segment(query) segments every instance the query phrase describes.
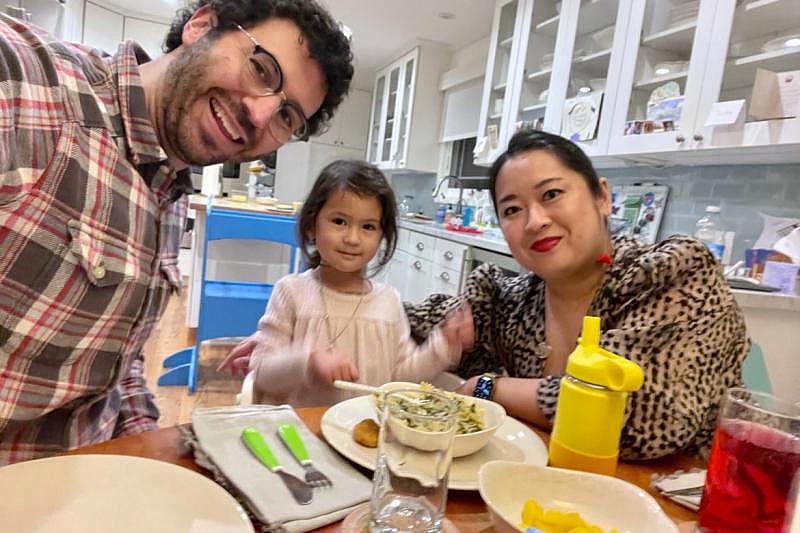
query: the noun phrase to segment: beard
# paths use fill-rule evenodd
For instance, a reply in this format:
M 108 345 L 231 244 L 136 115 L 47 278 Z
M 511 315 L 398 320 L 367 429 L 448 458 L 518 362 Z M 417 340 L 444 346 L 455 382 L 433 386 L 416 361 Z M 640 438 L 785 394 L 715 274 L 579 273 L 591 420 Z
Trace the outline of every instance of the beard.
M 187 164 L 208 165 L 241 158 L 246 146 L 244 143 L 239 154 L 214 154 L 216 143 L 191 119 L 191 112 L 202 96 L 216 92 L 209 87 L 208 81 L 212 68 L 212 50 L 215 39 L 208 34 L 185 48 L 167 67 L 162 83 L 161 113 L 163 126 L 161 131 L 162 143 L 166 151 Z M 254 138 L 253 129 L 241 104 L 235 104 L 224 94 L 215 94 L 216 99 L 227 103 L 229 108 L 236 114 L 236 119 L 250 138 Z

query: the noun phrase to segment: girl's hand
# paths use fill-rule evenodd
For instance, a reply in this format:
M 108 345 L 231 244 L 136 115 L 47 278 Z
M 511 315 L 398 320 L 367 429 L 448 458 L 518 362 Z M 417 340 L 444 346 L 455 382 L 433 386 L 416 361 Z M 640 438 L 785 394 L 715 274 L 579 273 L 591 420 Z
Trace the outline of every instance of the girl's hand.
M 308 363 L 311 374 L 320 382 L 330 385 L 336 380 L 350 381 L 355 382 L 359 375 L 358 370 L 352 361 L 330 348 L 322 350 L 315 350 L 310 353 Z
M 256 344 L 256 339 L 249 338 L 242 341 L 234 347 L 225 359 L 221 362 L 217 368 L 217 372 L 228 372 L 234 376 L 245 376 L 249 370 L 251 356 Z
M 468 351 L 472 349 L 474 345 L 474 332 L 473 317 L 471 312 L 471 308 L 468 303 L 464 303 L 446 316 L 444 323 L 442 327 L 442 331 L 448 344 L 452 348 L 457 348 L 462 351 Z

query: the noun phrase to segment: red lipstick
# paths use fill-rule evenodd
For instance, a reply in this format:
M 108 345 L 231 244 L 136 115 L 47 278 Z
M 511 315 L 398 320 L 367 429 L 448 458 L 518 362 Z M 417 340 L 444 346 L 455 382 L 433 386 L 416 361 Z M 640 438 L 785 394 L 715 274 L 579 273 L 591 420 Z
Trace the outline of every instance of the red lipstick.
M 562 237 L 548 237 L 534 242 L 531 246 L 530 249 L 534 251 L 542 253 L 547 252 L 553 249 L 560 241 Z

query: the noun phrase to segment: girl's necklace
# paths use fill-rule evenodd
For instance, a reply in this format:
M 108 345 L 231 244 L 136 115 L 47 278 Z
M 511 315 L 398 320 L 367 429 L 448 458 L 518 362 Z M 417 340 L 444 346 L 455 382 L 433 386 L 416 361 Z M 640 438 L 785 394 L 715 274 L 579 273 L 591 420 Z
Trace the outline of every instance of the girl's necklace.
M 364 299 L 366 292 L 361 292 L 360 297 L 353 310 L 349 318 L 343 327 L 339 331 L 334 334 L 327 305 L 327 301 L 324 294 L 324 286 L 320 275 L 319 282 L 320 297 L 322 301 L 324 313 L 323 319 L 325 323 L 328 340 L 328 347 L 332 349 L 334 346 L 336 341 L 347 329 L 353 321 L 360 306 Z

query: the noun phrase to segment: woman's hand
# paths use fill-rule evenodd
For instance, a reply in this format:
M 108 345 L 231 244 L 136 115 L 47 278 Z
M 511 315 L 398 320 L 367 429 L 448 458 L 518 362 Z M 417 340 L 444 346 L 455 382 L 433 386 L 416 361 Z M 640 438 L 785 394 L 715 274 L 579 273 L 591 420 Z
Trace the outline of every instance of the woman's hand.
M 351 381 L 355 382 L 359 376 L 358 370 L 355 365 L 351 360 L 334 350 L 330 349 L 318 350 L 312 351 L 309 356 L 308 363 L 308 367 L 311 374 L 315 379 L 325 384 L 332 385 L 335 380 Z
M 246 338 L 234 347 L 225 359 L 221 362 L 217 368 L 217 372 L 228 372 L 233 375 L 242 377 L 246 375 L 250 369 L 250 361 L 252 353 L 257 343 L 255 339 L 251 338 Z
M 474 345 L 474 331 L 473 318 L 471 308 L 468 303 L 464 303 L 449 313 L 448 313 L 442 326 L 442 331 L 449 346 L 460 351 L 468 351 L 472 349 Z
M 455 390 L 456 393 L 467 396 L 472 396 L 478 379 L 481 376 L 473 376 L 465 381 L 464 383 Z

